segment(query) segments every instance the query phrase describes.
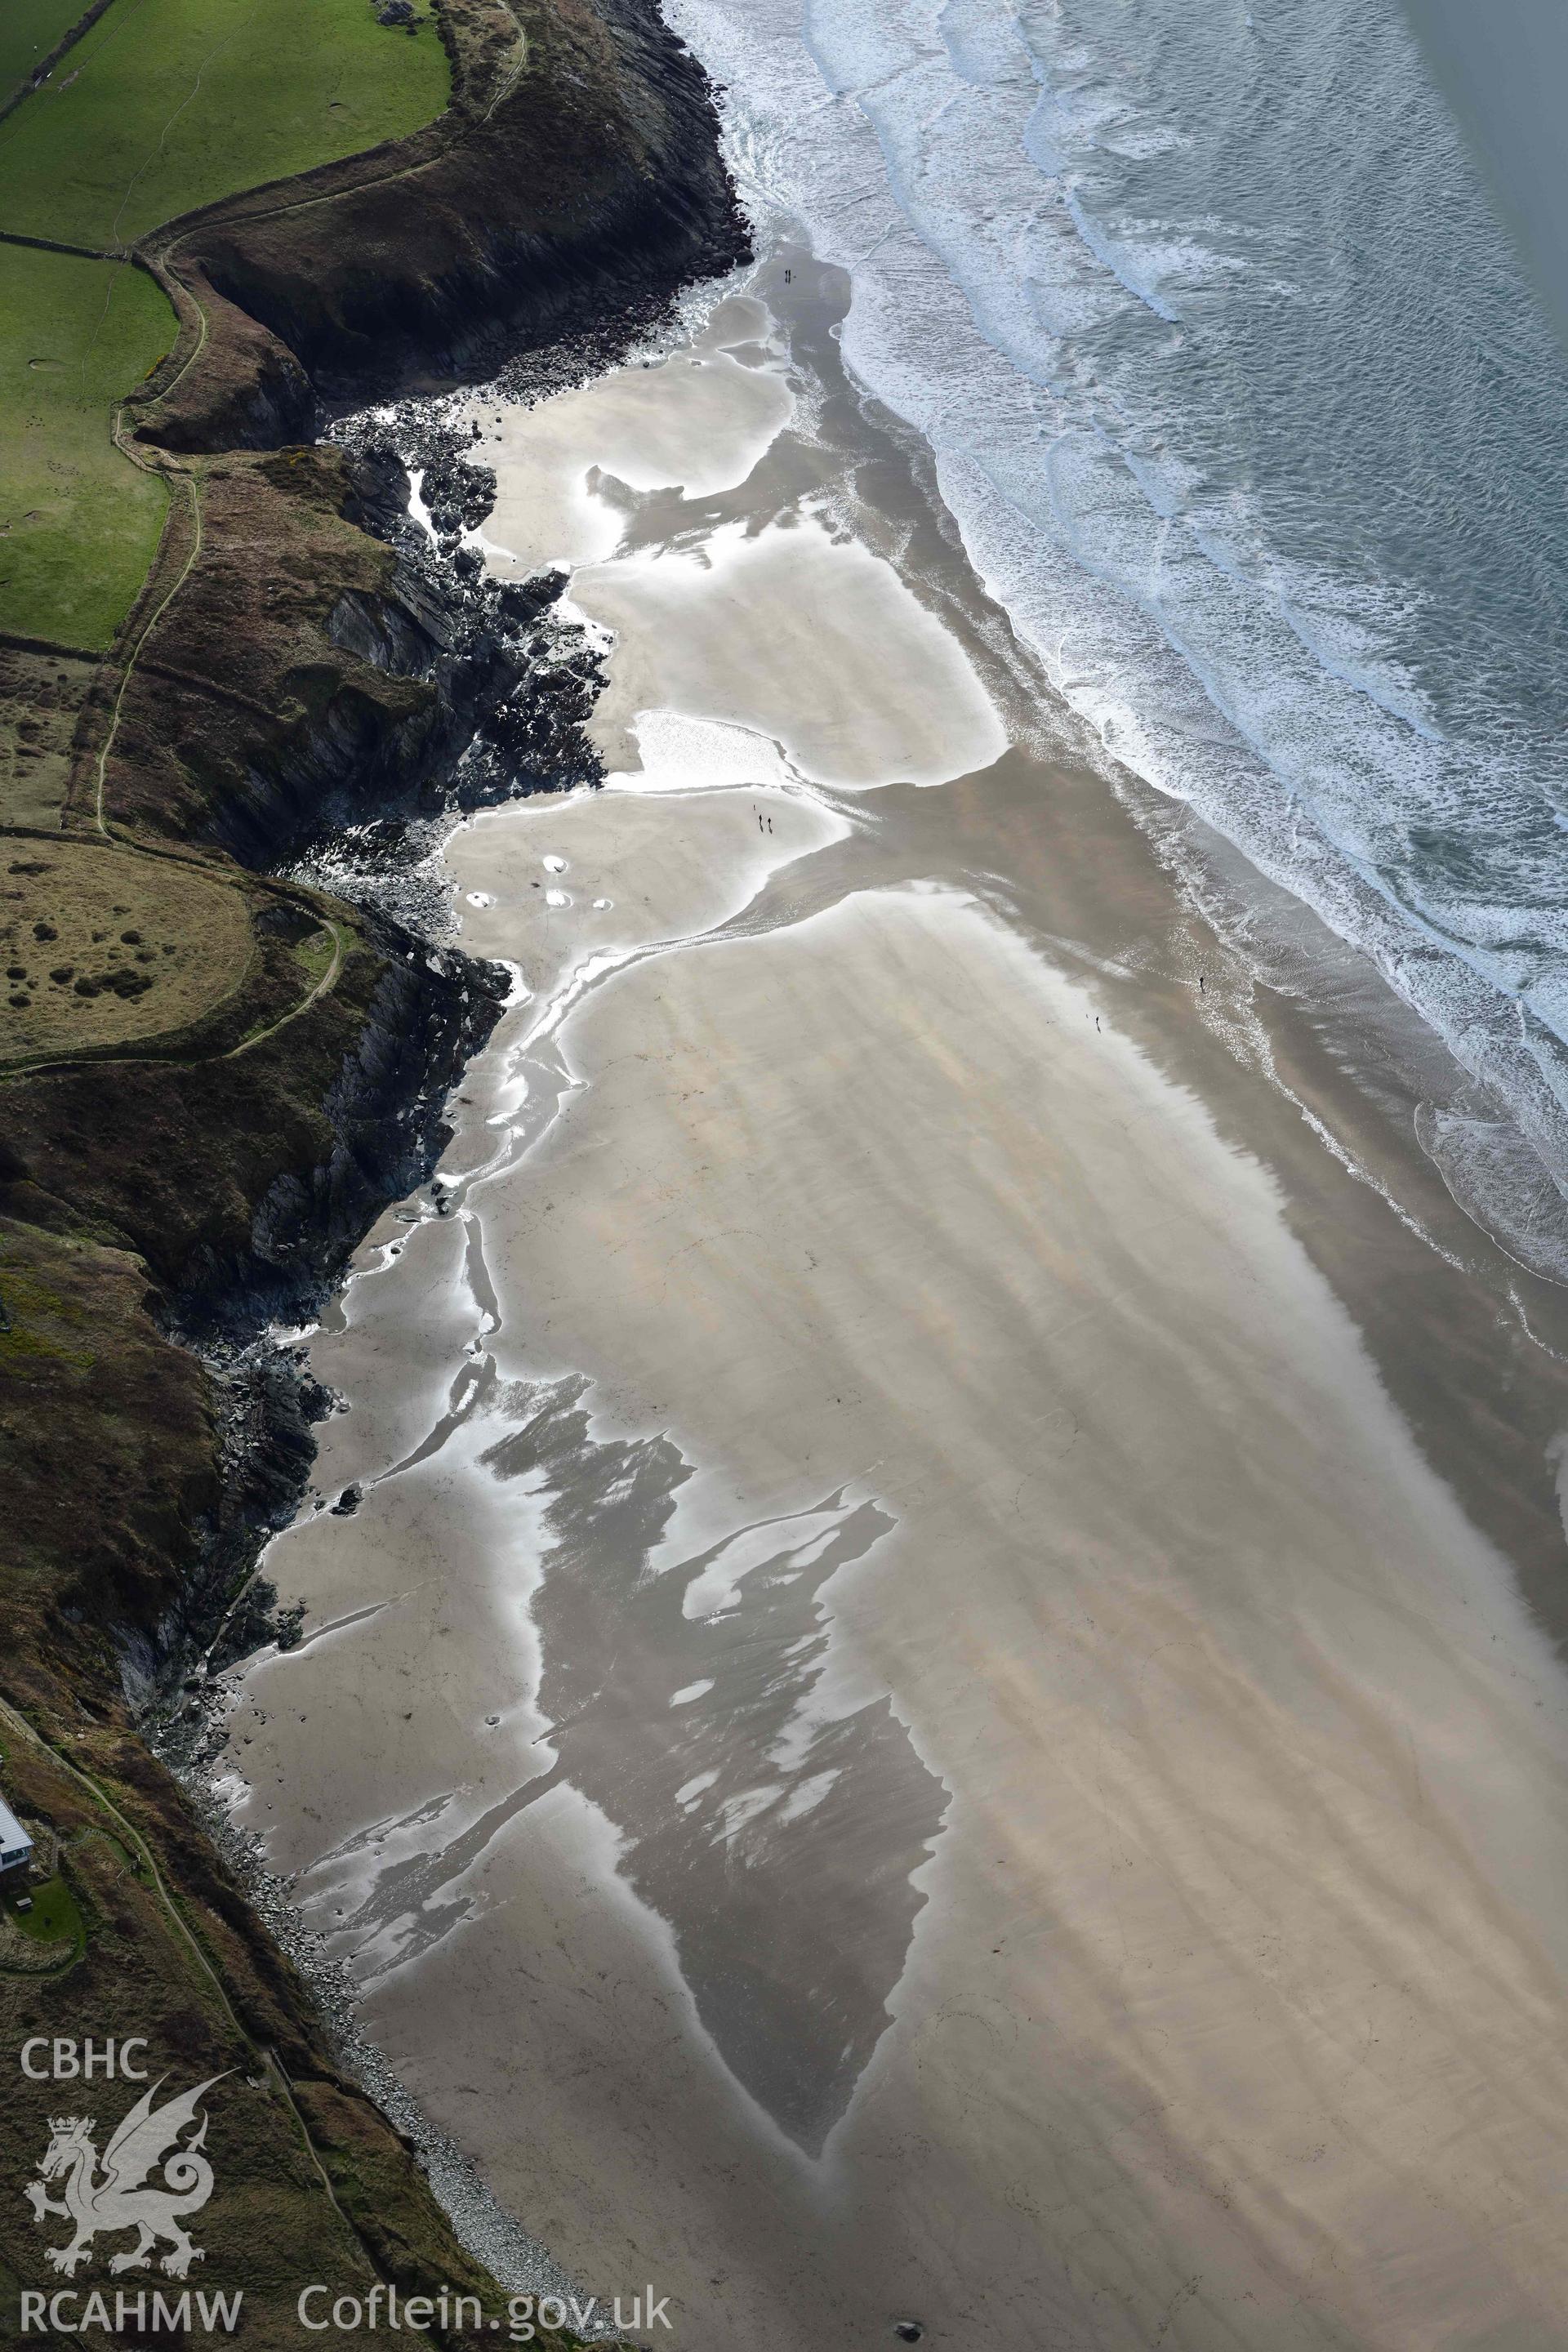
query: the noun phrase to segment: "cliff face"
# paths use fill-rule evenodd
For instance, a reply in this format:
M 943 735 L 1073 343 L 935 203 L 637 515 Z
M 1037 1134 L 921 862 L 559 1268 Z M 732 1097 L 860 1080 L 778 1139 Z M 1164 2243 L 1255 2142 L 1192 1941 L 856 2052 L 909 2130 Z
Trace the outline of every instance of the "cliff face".
M 359 524 L 369 497 L 386 486 L 335 448 L 297 447 L 266 457 L 229 452 L 212 458 L 203 471 L 204 543 L 200 557 L 126 684 L 104 779 L 105 800 L 115 819 L 142 832 L 215 842 L 251 866 L 273 864 L 321 827 L 439 792 L 489 708 L 505 699 L 523 675 L 523 660 L 450 583 L 426 578 Z
M 270 863 L 327 823 L 429 800 L 524 674 L 519 627 L 450 575 L 433 584 L 374 536 L 402 500 L 334 450 L 301 448 L 324 404 L 452 383 L 518 352 L 581 335 L 604 351 L 690 278 L 720 273 L 745 256 L 746 233 L 718 153 L 716 119 L 705 77 L 646 0 L 443 0 L 441 21 L 455 68 L 451 111 L 412 139 L 208 208 L 152 238 L 145 257 L 173 296 L 185 332 L 125 413 L 135 442 L 152 465 L 199 457 L 205 536 L 195 563 L 126 688 L 106 773 L 114 814 L 135 826 L 214 840 L 250 865 Z M 573 773 L 565 736 L 533 703 L 534 722 L 509 727 L 530 783 Z
M 304 1991 L 132 1727 L 121 1687 L 167 1669 L 170 1641 L 206 1637 L 309 1470 L 309 1404 L 275 1360 L 216 1380 L 168 1335 L 197 1327 L 234 1349 L 320 1296 L 383 1206 L 417 1182 L 440 1146 L 445 1096 L 500 1010 L 500 975 L 266 871 L 334 824 L 493 791 L 578 780 L 587 684 L 532 681 L 531 659 L 547 590 L 489 592 L 468 571 L 436 572 L 396 539 L 396 467 L 308 444 L 324 404 L 448 381 L 571 331 L 608 341 L 689 278 L 730 266 L 743 247 L 704 82 L 647 0 L 436 0 L 454 66 L 454 108 L 418 137 L 174 223 L 136 257 L 172 291 L 182 342 L 122 416 L 121 433 L 176 490 L 168 537 L 140 606 L 79 710 L 64 832 L 156 902 L 163 877 L 196 874 L 226 902 L 237 970 L 181 1027 L 0 1064 L 0 1736 L 6 1786 L 57 1857 L 70 1937 L 20 1975 L 0 1969 L 0 2033 L 137 2032 L 243 2084 L 247 2122 L 223 2150 L 229 2223 L 216 2224 L 207 2272 L 247 2281 L 247 2338 L 260 2346 L 307 2341 L 291 2319 L 290 2252 L 309 2244 L 321 2278 L 487 2285 L 452 2238 L 404 2143 L 341 2075 Z M 16 2225 L 20 2176 L 45 2143 L 51 2085 L 13 2084 L 0 2200 L 0 2281 L 45 2285 L 40 2239 Z M 27 919 L 28 1019 L 63 1021 L 75 981 L 45 971 L 58 925 Z M 143 987 L 154 949 L 118 905 L 115 928 L 92 932 L 121 999 Z M 14 833 L 7 898 L 51 885 L 48 837 Z
M 492 1027 L 506 985 L 505 974 L 341 908 L 345 953 L 335 984 L 271 1034 L 245 1045 L 244 1034 L 289 1012 L 290 998 L 268 992 L 264 969 L 245 991 L 168 1052 L 58 1065 L 12 1082 L 6 1092 L 5 1168 L 0 1174 L 0 1211 L 65 1234 L 79 1226 L 134 1252 L 153 1278 L 167 1315 L 182 1328 L 247 1332 L 269 1318 L 298 1318 L 313 1307 L 379 1210 L 421 1180 L 441 1143 L 443 1102 L 468 1055 Z
M 512 352 L 602 323 L 693 277 L 718 274 L 745 254 L 745 232 L 718 153 L 711 97 L 700 68 L 664 26 L 653 0 L 522 0 L 514 12 L 478 0 L 449 0 L 445 17 L 456 70 L 453 110 L 417 137 L 274 190 L 216 205 L 153 244 L 153 265 L 208 312 L 208 346 L 200 364 L 153 393 L 139 431 L 169 449 L 278 445 L 306 428 L 314 395 L 339 402 L 454 381 Z
M 431 814 L 453 801 L 468 807 L 508 790 L 558 789 L 596 772 L 577 725 L 587 710 L 581 665 L 537 660 L 560 578 L 497 588 L 474 562 L 441 564 L 401 520 L 409 485 L 389 452 L 365 457 L 322 446 L 217 455 L 204 467 L 202 553 L 125 684 L 101 784 L 106 810 L 141 834 L 213 843 L 255 868 L 290 857 L 326 829 L 391 814 Z
M 456 92 L 451 112 L 412 139 L 215 206 L 158 233 L 140 257 L 174 291 L 184 332 L 124 417 L 148 464 L 174 467 L 170 541 L 79 726 L 68 824 L 107 824 L 121 841 L 199 845 L 264 870 L 336 824 L 438 805 L 461 794 L 578 781 L 585 772 L 577 724 L 592 698 L 582 676 L 530 678 L 531 639 L 549 589 L 492 591 L 458 569 L 435 570 L 390 542 L 407 491 L 395 464 L 277 436 L 308 430 L 325 399 L 447 379 L 523 341 L 536 347 L 570 323 L 608 341 L 695 275 L 731 265 L 745 249 L 704 78 L 647 0 L 440 0 Z M 135 1254 L 155 1277 L 151 1313 L 237 1329 L 300 1304 L 330 1278 L 384 1202 L 414 1182 L 439 1143 L 439 1101 L 497 1007 L 493 980 L 321 900 L 321 919 L 349 942 L 341 972 L 296 1015 L 288 998 L 300 979 L 275 941 L 259 938 L 245 985 L 198 1031 L 72 1067 L 70 1055 L 5 1077 L 0 1214 Z

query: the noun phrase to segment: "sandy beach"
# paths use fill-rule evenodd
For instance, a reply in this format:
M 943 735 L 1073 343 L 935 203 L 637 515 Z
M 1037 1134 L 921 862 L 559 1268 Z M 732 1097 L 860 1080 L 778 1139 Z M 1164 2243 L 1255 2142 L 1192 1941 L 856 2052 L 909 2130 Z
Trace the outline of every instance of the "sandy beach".
M 837 364 L 841 278 L 779 253 L 664 354 L 530 411 L 474 406 L 501 490 L 480 537 L 497 572 L 569 563 L 574 608 L 603 635 L 610 683 L 595 721 L 609 785 L 466 822 L 447 850 L 464 944 L 516 968 L 518 996 L 452 1108 L 458 1130 L 437 1182 L 382 1222 L 310 1358 L 348 1407 L 322 1425 L 313 1508 L 269 1550 L 267 1572 L 309 1611 L 304 1644 L 237 1677 L 228 1751 L 237 1814 L 362 1988 L 365 2025 L 434 2118 L 574 2278 L 604 2295 L 654 2284 L 690 2352 L 848 2352 L 916 2319 L 931 2345 L 1171 2352 L 1552 2352 L 1568 2331 L 1568 1692 L 1559 1474 L 1568 1433 L 1568 1304 L 1463 1215 L 1415 1140 L 1416 1108 L 1459 1098 L 1459 1074 L 1371 971 L 1177 808 L 1096 767 L 971 573 L 909 440 L 859 407 Z

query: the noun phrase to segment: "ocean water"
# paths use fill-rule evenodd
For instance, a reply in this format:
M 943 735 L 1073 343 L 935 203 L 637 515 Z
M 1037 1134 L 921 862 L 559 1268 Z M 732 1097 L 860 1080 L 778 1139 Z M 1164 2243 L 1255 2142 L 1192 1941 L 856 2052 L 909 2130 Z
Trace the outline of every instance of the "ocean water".
M 863 385 L 926 435 L 972 559 L 1058 687 L 1110 752 L 1162 791 L 1182 798 L 1375 960 L 1484 1087 L 1424 1132 L 1457 1193 L 1542 1270 L 1568 1278 L 1568 362 L 1394 0 L 668 0 L 668 14 L 721 84 L 736 178 L 761 221 L 798 222 L 817 252 L 852 273 L 844 355 Z

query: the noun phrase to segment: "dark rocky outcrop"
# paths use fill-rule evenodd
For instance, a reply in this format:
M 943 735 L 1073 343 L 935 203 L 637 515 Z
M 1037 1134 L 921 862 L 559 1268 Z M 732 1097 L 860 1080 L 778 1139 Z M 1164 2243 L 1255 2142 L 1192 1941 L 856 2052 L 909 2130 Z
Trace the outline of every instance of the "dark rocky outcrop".
M 208 335 L 198 364 L 153 378 L 138 430 L 170 449 L 276 446 L 307 433 L 312 395 L 338 404 L 486 373 L 509 354 L 639 315 L 683 280 L 725 270 L 746 253 L 746 233 L 718 152 L 711 94 L 700 67 L 665 26 L 654 0 L 521 0 L 516 16 L 485 0 L 446 0 L 442 20 L 456 68 L 451 111 L 409 141 L 317 172 L 289 186 L 216 205 L 153 242 L 149 253 L 161 277 L 207 313 Z
M 332 448 L 299 447 L 259 457 L 240 452 L 214 459 L 204 484 L 204 551 L 126 686 L 105 779 L 106 803 L 121 821 L 140 830 L 214 842 L 253 866 L 275 864 L 325 824 L 362 818 L 372 809 L 436 798 L 471 740 L 481 712 L 512 694 L 527 667 L 521 648 L 489 614 L 485 601 L 371 536 L 352 516 L 380 517 L 393 493 L 387 474 Z
M 247 1336 L 269 1319 L 297 1319 L 316 1308 L 378 1210 L 422 1181 L 445 1139 L 441 1108 L 467 1058 L 492 1027 L 508 984 L 502 970 L 426 943 L 370 915 L 339 907 L 335 918 L 353 940 L 335 983 L 273 1032 L 244 1044 L 245 1030 L 276 1020 L 298 995 L 298 972 L 271 990 L 265 971 L 183 1040 L 179 1054 L 58 1064 L 7 1086 L 5 1169 L 0 1177 L 0 1212 L 65 1231 L 74 1221 L 110 1244 L 134 1252 L 153 1278 L 164 1319 L 182 1330 Z M 281 974 L 288 950 L 273 950 Z
M 443 561 L 405 521 L 406 480 L 396 459 L 319 446 L 215 458 L 203 490 L 206 534 L 202 555 L 125 687 L 105 777 L 105 803 L 118 820 L 142 832 L 212 843 L 254 868 L 286 861 L 329 829 L 384 814 L 416 814 L 592 780 L 597 764 L 581 731 L 599 681 L 580 634 L 551 625 L 562 576 L 498 587 L 463 553 Z

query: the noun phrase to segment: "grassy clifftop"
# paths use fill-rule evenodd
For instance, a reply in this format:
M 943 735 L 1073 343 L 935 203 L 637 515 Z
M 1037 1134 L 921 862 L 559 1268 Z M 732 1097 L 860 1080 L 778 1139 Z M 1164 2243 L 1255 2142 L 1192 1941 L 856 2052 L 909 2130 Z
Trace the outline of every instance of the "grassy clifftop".
M 178 326 L 170 301 L 151 275 L 120 263 L 0 242 L 0 630 L 95 653 L 108 647 L 144 580 L 163 530 L 170 494 L 160 475 L 133 465 L 113 444 L 110 428 L 117 403 L 150 373 L 174 342 Z
M 373 0 L 114 0 L 55 72 L 0 129 L 0 221 L 7 231 L 97 250 L 127 249 L 152 229 L 236 191 L 286 178 L 413 131 L 443 110 L 451 89 L 447 60 L 427 7 L 420 5 L 413 29 L 379 24 Z
M 114 413 L 175 342 L 179 322 L 154 277 L 124 257 L 147 233 L 218 199 L 400 138 L 440 115 L 451 96 L 448 58 L 427 7 L 407 26 L 381 25 L 374 0 L 112 0 L 0 123 L 0 630 L 95 652 L 107 646 L 129 611 L 153 559 L 169 500 L 164 480 L 115 445 Z M 14 89 L 84 10 L 11 0 L 0 24 L 0 79 Z

